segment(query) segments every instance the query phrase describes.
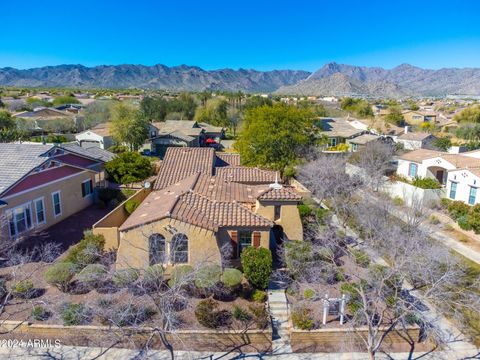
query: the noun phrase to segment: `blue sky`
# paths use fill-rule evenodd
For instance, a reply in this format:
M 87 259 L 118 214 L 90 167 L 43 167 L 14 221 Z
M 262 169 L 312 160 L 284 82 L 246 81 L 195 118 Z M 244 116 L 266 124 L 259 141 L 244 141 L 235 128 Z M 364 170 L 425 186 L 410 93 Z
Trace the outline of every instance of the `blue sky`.
M 430 68 L 453 67 L 480 67 L 480 1 L 409 0 L 359 1 L 332 0 L 328 1 L 281 0 L 267 1 L 212 1 L 204 0 L 188 1 L 138 0 L 134 1 L 110 0 L 83 0 L 79 1 L 51 0 L 46 2 L 24 0 L 3 2 L 0 7 L 0 67 L 26 68 L 62 64 L 83 64 L 88 66 L 127 63 L 151 65 L 159 63 L 171 66 L 181 64 L 196 65 L 206 69 L 235 68 L 315 70 L 330 61 L 357 65 L 391 67 L 404 63 Z

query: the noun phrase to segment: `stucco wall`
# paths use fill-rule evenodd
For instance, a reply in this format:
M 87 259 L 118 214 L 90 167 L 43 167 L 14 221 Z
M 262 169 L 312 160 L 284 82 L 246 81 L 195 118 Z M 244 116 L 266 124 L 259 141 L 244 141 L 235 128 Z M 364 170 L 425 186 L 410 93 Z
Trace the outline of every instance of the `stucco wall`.
M 445 197 L 450 198 L 450 193 L 452 181 L 457 183 L 457 187 L 455 197 L 455 198 L 451 200 L 462 201 L 468 204 L 471 186 L 476 188 L 480 187 L 480 178 L 467 170 L 458 170 L 456 171 L 452 171 L 448 173 L 448 178 L 446 186 Z M 477 189 L 476 199 L 474 204 L 480 203 L 480 189 Z
M 296 202 L 267 201 L 258 202 L 257 200 L 256 213 L 274 222 L 274 213 L 275 204 L 281 206 L 281 210 L 280 219 L 275 220 L 275 223 L 282 227 L 285 234 L 289 240 L 303 240 L 303 228 Z
M 43 230 L 63 220 L 92 204 L 94 199 L 94 194 L 82 198 L 81 185 L 83 181 L 91 179 L 95 184 L 95 173 L 88 171 L 84 171 L 68 178 L 55 181 L 32 190 L 17 194 L 2 199 L 9 204 L 1 210 L 2 214 L 11 209 L 23 204 L 31 203 L 32 215 L 32 222 L 35 226 L 34 230 Z M 44 203 L 46 223 L 37 225 L 35 208 L 33 200 L 43 197 Z M 53 208 L 52 193 L 60 190 L 61 206 L 61 215 L 54 216 Z M 8 233 L 8 229 L 4 228 L 3 231 Z

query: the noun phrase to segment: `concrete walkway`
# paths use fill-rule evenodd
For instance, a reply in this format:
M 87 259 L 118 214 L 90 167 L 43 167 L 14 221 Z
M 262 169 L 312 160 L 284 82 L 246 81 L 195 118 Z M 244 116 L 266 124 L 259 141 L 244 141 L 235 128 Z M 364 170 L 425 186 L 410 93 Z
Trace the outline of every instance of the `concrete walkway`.
M 289 317 L 288 304 L 285 292 L 285 289 L 279 289 L 274 286 L 269 286 L 268 293 L 268 302 L 269 310 L 272 320 L 273 335 L 272 344 L 272 354 L 278 354 L 291 353 L 292 349 L 290 343 L 290 327 L 288 319 Z

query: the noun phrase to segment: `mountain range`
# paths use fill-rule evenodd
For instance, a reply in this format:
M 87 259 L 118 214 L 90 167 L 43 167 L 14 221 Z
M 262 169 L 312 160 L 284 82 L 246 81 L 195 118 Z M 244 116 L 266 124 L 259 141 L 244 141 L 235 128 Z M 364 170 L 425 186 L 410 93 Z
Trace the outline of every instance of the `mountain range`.
M 111 88 L 134 88 L 194 91 L 211 90 L 223 90 L 251 92 L 274 92 L 280 94 L 305 95 L 318 95 L 389 97 L 422 96 L 443 96 L 449 94 L 480 95 L 480 68 L 445 68 L 437 70 L 424 69 L 407 64 L 403 64 L 391 69 L 347 65 L 331 62 L 314 72 L 298 70 L 284 70 L 260 71 L 243 69 L 235 70 L 231 69 L 205 70 L 195 66 L 182 65 L 171 67 L 159 64 L 151 66 L 137 65 L 106 65 L 91 67 L 80 65 L 60 65 L 20 70 L 13 68 L 0 68 L 0 85 L 5 86 L 28 87 Z

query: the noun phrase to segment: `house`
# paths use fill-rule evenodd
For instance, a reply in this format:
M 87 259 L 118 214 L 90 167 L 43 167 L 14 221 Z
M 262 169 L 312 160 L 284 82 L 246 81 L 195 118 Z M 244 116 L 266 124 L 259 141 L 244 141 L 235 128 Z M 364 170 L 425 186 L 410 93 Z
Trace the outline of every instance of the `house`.
M 403 110 L 402 113 L 404 119 L 408 124 L 413 125 L 420 125 L 426 122 L 436 123 L 437 121 L 437 115 L 436 113 L 432 111 L 418 110 Z
M 373 142 L 378 141 L 381 139 L 379 136 L 372 134 L 363 134 L 361 135 L 347 140 L 346 143 L 350 145 L 351 152 L 355 152 L 359 151 L 369 143 Z
M 396 137 L 395 142 L 403 145 L 404 150 L 413 150 L 432 147 L 432 143 L 436 140 L 435 136 L 429 133 L 423 132 L 411 132 L 407 126 L 404 133 L 400 136 Z
M 168 147 L 196 147 L 207 146 L 211 144 L 218 144 L 225 134 L 225 129 L 221 127 L 216 127 L 208 124 L 190 120 L 167 120 L 163 122 L 156 122 L 152 123 L 149 130 L 151 146 L 151 150 L 163 158 Z
M 143 269 L 152 264 L 161 263 L 166 265 L 185 264 L 195 265 L 204 261 L 211 261 L 221 264 L 228 262 L 238 265 L 240 255 L 243 249 L 249 246 L 269 248 L 274 251 L 277 244 L 286 239 L 302 240 L 303 236 L 302 226 L 297 207 L 302 198 L 293 187 L 279 183 L 277 172 L 264 170 L 262 174 L 255 169 L 250 172 L 240 165 L 240 156 L 236 154 L 217 154 L 213 148 L 187 148 L 171 147 L 167 150 L 152 190 L 144 199 L 136 210 L 121 223 L 116 230 L 111 228 L 112 222 L 108 218 L 94 225 L 94 232 L 106 234 L 118 234 L 117 268 L 133 267 Z M 243 169 L 235 172 L 239 177 L 227 178 L 220 173 L 228 168 Z M 102 230 L 102 224 L 108 224 Z M 107 243 L 114 243 L 108 238 Z M 255 181 L 257 175 L 262 177 Z
M 433 150 L 419 149 L 414 151 L 407 153 L 400 157 L 398 164 L 397 174 L 412 179 L 416 177 L 425 178 L 434 178 L 444 187 L 446 196 L 451 199 L 461 201 L 471 205 L 479 203 L 477 196 L 477 188 L 480 183 L 480 151 L 477 150 L 458 154 L 452 154 Z
M 75 139 L 80 146 L 84 148 L 97 147 L 103 149 L 107 149 L 113 145 L 113 138 L 111 134 L 110 127 L 110 123 L 103 123 L 97 125 L 91 129 L 87 130 L 75 135 Z
M 75 144 L 52 145 L 34 144 L 0 143 L 0 152 L 3 158 L 0 164 L 0 201 L 3 205 L 0 210 L 0 216 L 7 221 L 2 222 L 1 235 L 13 239 L 17 238 L 31 231 L 43 230 L 92 204 L 94 200 L 94 192 L 96 187 L 105 185 L 104 163 L 114 157 L 112 153 L 102 150 L 88 151 Z
M 24 120 L 26 123 L 25 127 L 29 129 L 48 128 L 48 124 L 58 120 L 62 121 L 66 121 L 67 123 L 71 123 L 71 127 L 77 126 L 77 117 L 76 115 L 66 111 L 63 111 L 52 108 L 41 107 L 35 109 L 32 111 L 25 111 L 14 114 L 13 116 L 18 119 Z

